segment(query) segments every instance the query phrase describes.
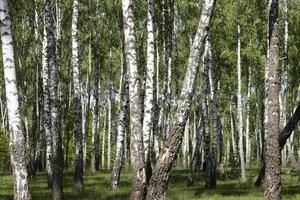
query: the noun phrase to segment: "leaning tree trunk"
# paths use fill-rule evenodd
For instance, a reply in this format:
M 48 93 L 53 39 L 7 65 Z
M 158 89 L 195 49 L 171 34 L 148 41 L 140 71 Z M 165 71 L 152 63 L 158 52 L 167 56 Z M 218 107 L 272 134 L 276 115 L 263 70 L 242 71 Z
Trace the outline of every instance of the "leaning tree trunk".
M 143 137 L 142 132 L 142 123 L 141 125 L 142 117 L 141 99 L 140 92 L 140 84 L 138 78 L 137 59 L 135 45 L 136 45 L 134 25 L 134 21 L 132 0 L 122 0 L 123 17 L 125 44 L 126 58 L 128 66 L 129 74 L 129 91 L 130 113 L 131 143 L 132 153 L 131 157 L 136 158 L 132 162 L 134 173 L 133 184 L 132 186 L 131 199 L 144 199 L 146 194 L 146 169 L 144 159 Z
M 237 118 L 239 141 L 238 139 L 239 153 L 241 172 L 241 178 L 243 182 L 247 181 L 245 167 L 244 149 L 243 144 L 243 125 L 242 106 L 241 87 L 242 87 L 241 72 L 241 50 L 240 31 L 240 0 L 237 0 L 237 72 L 238 80 L 237 99 Z
M 116 149 L 116 155 L 112 173 L 112 180 L 111 184 L 113 189 L 118 189 L 119 187 L 120 178 L 120 174 L 122 163 L 122 159 L 125 145 L 124 144 L 124 140 L 126 140 L 125 136 L 126 128 L 127 113 L 128 101 L 128 87 L 127 74 L 126 63 L 124 59 L 123 55 L 121 55 L 122 57 L 122 63 L 121 61 L 123 71 L 122 72 L 122 78 L 121 76 L 122 82 L 122 86 L 120 92 L 120 110 L 119 114 L 118 131 Z M 122 46 L 122 54 L 124 53 L 123 44 Z
M 82 108 L 81 101 L 80 84 L 80 80 L 78 54 L 78 40 L 77 36 L 78 32 L 77 25 L 79 11 L 78 0 L 74 0 L 73 3 L 72 27 L 71 33 L 72 32 L 71 38 L 72 42 L 72 59 L 73 75 L 74 93 L 75 117 L 74 133 L 75 143 L 75 171 L 74 175 L 75 185 L 75 189 L 80 192 L 83 190 L 83 149 L 82 138 L 83 140 L 82 131 Z
M 56 60 L 56 41 L 53 30 L 54 30 L 53 21 L 52 9 L 52 5 L 51 0 L 45 0 L 45 18 L 46 34 L 47 42 L 46 49 L 47 67 L 49 70 L 50 81 L 49 82 L 50 86 L 49 88 L 50 92 L 50 96 L 51 102 L 50 100 L 51 120 L 51 130 L 53 150 L 53 184 L 52 182 L 53 199 L 58 200 L 63 198 L 63 161 L 62 140 L 61 133 L 60 110 L 59 86 L 59 72 Z
M 279 112 L 279 83 L 278 72 L 279 58 L 278 35 L 277 37 L 278 29 L 278 10 L 279 4 L 278 0 L 270 0 L 269 5 L 269 33 L 268 37 L 269 43 L 268 53 L 269 57 L 265 70 L 266 92 L 266 101 L 265 112 L 266 116 L 265 121 L 266 146 L 265 151 L 265 197 L 271 200 L 277 199 L 281 199 L 281 158 L 280 154 L 279 131 L 279 119 L 280 121 Z
M 155 199 L 158 200 L 166 198 L 166 193 L 170 175 L 171 168 L 180 148 L 187 116 L 191 102 L 192 93 L 195 80 L 197 75 L 201 52 L 207 28 L 209 27 L 211 16 L 214 5 L 214 0 L 205 0 L 202 5 L 202 12 L 199 24 L 190 53 L 186 74 L 178 104 L 177 110 L 173 122 L 173 126 L 164 148 L 161 153 L 158 160 L 148 188 L 147 200 Z
M 14 180 L 14 200 L 27 200 L 31 199 L 31 195 L 29 190 L 28 179 L 28 174 L 26 166 L 26 160 L 25 156 L 26 152 L 25 141 L 19 110 L 19 102 L 16 81 L 17 83 L 16 76 L 13 41 L 11 25 L 11 19 L 9 13 L 9 9 L 7 0 L 1 0 L 0 5 L 0 16 L 1 28 L 0 28 L 2 48 L 3 60 L 4 75 L 7 104 L 10 140 L 9 141 L 11 164 Z

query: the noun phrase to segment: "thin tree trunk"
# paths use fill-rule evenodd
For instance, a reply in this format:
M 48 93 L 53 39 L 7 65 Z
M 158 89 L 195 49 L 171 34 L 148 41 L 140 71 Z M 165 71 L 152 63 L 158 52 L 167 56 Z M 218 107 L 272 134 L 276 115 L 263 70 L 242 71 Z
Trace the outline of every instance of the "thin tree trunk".
M 202 5 L 202 13 L 200 19 L 198 28 L 194 39 L 193 46 L 190 53 L 186 74 L 183 85 L 180 97 L 178 103 L 177 110 L 173 122 L 173 126 L 165 146 L 162 152 L 159 157 L 153 174 L 148 189 L 147 200 L 157 199 L 155 200 L 165 199 L 166 195 L 166 192 L 169 180 L 171 168 L 180 148 L 181 143 L 184 129 L 187 118 L 187 115 L 191 102 L 192 93 L 195 80 L 197 75 L 201 52 L 201 50 L 206 33 L 206 31 L 210 23 L 211 16 L 214 5 L 214 0 L 205 0 Z
M 240 159 L 241 177 L 242 181 L 245 182 L 247 181 L 246 173 L 245 168 L 244 148 L 243 145 L 243 123 L 242 108 L 241 89 L 242 85 L 241 74 L 241 50 L 240 31 L 240 0 L 237 0 L 237 72 L 238 80 L 237 99 L 237 116 L 239 140 L 238 145 L 239 143 L 239 155 Z
M 100 62 L 98 58 L 97 60 L 95 72 L 95 76 L 94 95 L 94 99 L 93 116 L 92 135 L 92 147 L 91 166 L 91 171 L 94 172 L 98 171 L 99 169 L 100 158 L 99 157 L 99 130 L 100 126 L 99 125 L 99 100 L 100 80 Z
M 78 40 L 77 36 L 78 32 L 77 25 L 79 11 L 78 0 L 73 0 L 73 4 L 72 25 L 72 33 L 71 37 L 72 45 L 72 59 L 73 75 L 74 93 L 75 117 L 74 133 L 75 145 L 75 171 L 74 175 L 75 185 L 75 189 L 80 193 L 83 189 L 83 143 L 82 138 L 83 140 L 82 131 L 82 109 L 80 88 L 80 74 L 78 56 Z
M 29 189 L 28 181 L 28 175 L 26 167 L 26 152 L 24 132 L 22 130 L 22 125 L 19 111 L 19 103 L 17 87 L 16 82 L 17 82 L 16 75 L 13 40 L 11 24 L 11 20 L 9 12 L 8 2 L 6 0 L 2 0 L 0 4 L 0 15 L 1 27 L 0 29 L 2 46 L 3 62 L 4 73 L 5 87 L 7 103 L 8 116 L 9 128 L 9 141 L 11 164 L 14 180 L 14 199 L 19 200 L 23 199 L 30 200 L 31 196 Z
M 126 140 L 125 136 L 126 128 L 127 113 L 128 101 L 129 101 L 128 96 L 128 89 L 127 72 L 126 63 L 124 59 L 125 56 L 124 51 L 124 46 L 122 43 L 122 55 L 121 53 L 122 58 L 121 62 L 123 70 L 122 73 L 121 77 L 122 81 L 122 86 L 120 89 L 120 109 L 119 116 L 118 131 L 116 149 L 116 155 L 112 173 L 112 180 L 111 184 L 113 189 L 119 189 L 120 175 L 122 163 L 122 159 L 125 145 L 124 144 L 124 139 Z M 124 53 L 124 58 L 123 56 Z
M 266 83 L 266 105 L 265 112 L 266 116 L 265 121 L 266 140 L 265 157 L 265 167 L 266 171 L 265 176 L 266 176 L 265 183 L 265 197 L 270 200 L 281 199 L 281 176 L 280 178 L 281 170 L 280 143 L 279 142 L 279 122 L 280 118 L 279 113 L 279 83 L 278 74 L 279 56 L 278 39 L 277 35 L 278 31 L 278 10 L 279 4 L 278 0 L 270 0 L 269 3 L 269 36 L 268 38 L 269 42 L 269 46 L 268 50 L 269 58 L 265 71 Z
M 112 119 L 113 121 L 112 113 L 113 105 L 112 92 L 113 88 L 112 77 L 112 47 L 110 43 L 110 50 L 109 54 L 110 62 L 111 67 L 109 71 L 109 81 L 108 79 L 109 85 L 109 91 L 108 108 L 108 127 L 107 144 L 107 169 L 110 170 L 111 166 L 111 146 L 112 128 Z
M 182 147 L 183 156 L 182 158 L 183 164 L 183 168 L 186 169 L 188 168 L 188 154 L 189 138 L 189 118 L 188 116 L 184 130 L 183 144 Z
M 200 149 L 201 137 L 202 137 L 201 132 L 203 128 L 203 115 L 200 119 L 196 119 L 195 135 L 194 139 L 195 137 L 192 153 L 192 158 L 190 164 L 190 170 L 187 183 L 187 187 L 193 186 L 194 185 L 195 177 L 195 172 L 197 168 L 197 166 L 199 162 L 200 153 Z
M 107 119 L 108 113 L 107 108 L 104 108 L 103 110 L 104 116 L 102 134 L 102 146 L 101 157 L 101 161 L 102 169 L 105 169 L 105 151 L 106 135 L 107 123 Z
M 251 158 L 251 146 L 250 129 L 250 99 L 251 81 L 251 68 L 249 68 L 249 77 L 248 81 L 247 96 L 246 116 L 246 128 L 245 132 L 246 148 L 246 167 L 248 167 L 250 166 Z
M 217 160 L 217 153 L 219 142 L 219 138 L 220 134 L 219 129 L 219 124 L 220 126 L 218 115 L 218 106 L 217 91 L 215 87 L 216 83 L 214 72 L 214 68 L 212 64 L 212 60 L 211 45 L 209 35 L 207 40 L 208 44 L 207 51 L 205 55 L 206 57 L 205 64 L 209 65 L 208 66 L 209 78 L 210 93 L 211 101 L 210 105 L 211 105 L 212 120 L 213 126 L 213 140 L 211 152 L 211 164 L 210 166 L 211 168 L 210 173 L 211 171 L 210 177 L 211 175 L 211 186 L 209 187 L 216 187 L 216 180 Z
M 229 104 L 230 108 L 230 126 L 231 136 L 232 144 L 233 154 L 235 162 L 239 161 L 238 160 L 237 145 L 236 146 L 235 132 L 233 119 L 233 115 L 231 102 L 229 103 L 230 105 Z
M 209 78 L 210 58 L 210 53 L 209 49 L 210 44 L 208 38 L 208 36 L 206 36 L 205 48 L 204 57 L 204 91 L 203 114 L 204 112 L 203 117 L 204 122 L 203 126 L 204 126 L 203 130 L 204 140 L 204 155 L 205 153 L 204 160 L 205 158 L 206 181 L 205 186 L 209 188 L 213 187 L 213 183 L 211 171 L 212 170 L 211 163 L 211 157 L 210 144 L 211 142 L 209 124 L 209 108 L 208 110 L 209 102 Z

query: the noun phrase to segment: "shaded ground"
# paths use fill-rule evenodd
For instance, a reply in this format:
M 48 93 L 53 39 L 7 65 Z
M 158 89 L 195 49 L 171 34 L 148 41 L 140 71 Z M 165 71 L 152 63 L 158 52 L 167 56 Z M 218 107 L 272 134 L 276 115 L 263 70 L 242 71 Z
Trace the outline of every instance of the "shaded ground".
M 257 170 L 253 169 L 247 171 L 248 183 L 241 183 L 239 180 L 239 174 L 237 170 L 226 173 L 226 179 L 217 181 L 217 188 L 213 189 L 206 189 L 204 186 L 204 174 L 200 172 L 197 175 L 197 179 L 195 185 L 189 188 L 186 187 L 186 183 L 187 171 L 181 170 L 175 170 L 173 171 L 168 192 L 168 200 L 192 200 L 196 199 L 211 200 L 225 199 L 226 200 L 237 200 L 241 199 L 250 200 L 263 200 L 263 189 L 254 187 L 254 182 L 257 174 Z M 73 189 L 73 176 L 72 172 L 66 172 L 64 175 L 64 187 L 65 199 L 71 199 L 114 200 L 125 200 L 129 197 L 131 182 L 131 172 L 123 172 L 121 178 L 121 188 L 117 191 L 113 191 L 110 186 L 110 173 L 104 171 L 96 173 L 85 173 L 84 180 L 84 192 L 80 194 L 76 193 Z M 283 171 L 282 181 L 283 185 L 283 199 L 300 200 L 300 181 L 299 183 L 300 172 L 297 172 L 287 169 Z M 39 173 L 36 177 L 30 180 L 30 188 L 32 193 L 33 199 L 51 199 L 51 191 L 47 189 L 46 178 L 45 173 Z M 7 173 L 5 174 L 0 174 L 0 200 L 13 199 L 12 176 Z

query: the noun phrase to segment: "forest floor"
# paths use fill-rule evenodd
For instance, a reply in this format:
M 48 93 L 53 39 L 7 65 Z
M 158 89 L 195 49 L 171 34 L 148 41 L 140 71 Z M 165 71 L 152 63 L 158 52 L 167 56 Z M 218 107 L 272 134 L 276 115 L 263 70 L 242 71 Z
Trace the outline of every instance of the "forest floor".
M 239 171 L 235 170 L 226 173 L 226 179 L 222 180 L 218 180 L 216 189 L 206 189 L 204 185 L 204 173 L 202 172 L 197 173 L 197 179 L 194 186 L 187 188 L 186 183 L 188 171 L 184 170 L 173 170 L 168 191 L 168 200 L 193 200 L 197 199 L 210 200 L 238 200 L 242 199 L 249 200 L 258 200 L 263 199 L 263 189 L 254 186 L 254 182 L 258 172 L 259 171 L 256 169 L 247 170 L 248 182 L 244 183 L 240 182 L 239 177 Z M 76 193 L 73 188 L 73 176 L 72 172 L 66 172 L 64 175 L 64 189 L 65 199 L 70 199 L 113 200 L 125 200 L 129 197 L 131 182 L 131 173 L 128 171 L 122 172 L 121 176 L 120 189 L 116 191 L 113 191 L 110 186 L 110 180 L 111 176 L 109 172 L 100 171 L 102 172 L 94 173 L 87 172 L 84 176 L 84 192 L 80 194 Z M 284 169 L 282 172 L 282 193 L 283 199 L 300 200 L 300 173 L 289 169 Z M 51 191 L 47 189 L 46 176 L 44 173 L 38 173 L 35 178 L 30 179 L 30 188 L 33 196 L 33 200 L 40 199 L 51 199 Z M 13 199 L 12 174 L 6 173 L 0 175 L 0 200 Z

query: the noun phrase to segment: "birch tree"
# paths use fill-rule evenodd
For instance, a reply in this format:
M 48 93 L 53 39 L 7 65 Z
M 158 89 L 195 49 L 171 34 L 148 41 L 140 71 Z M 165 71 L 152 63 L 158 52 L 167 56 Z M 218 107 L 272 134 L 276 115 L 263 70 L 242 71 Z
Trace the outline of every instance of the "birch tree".
M 49 83 L 50 85 L 49 90 L 51 91 L 50 94 L 51 126 L 51 130 L 53 150 L 53 184 L 52 182 L 53 199 L 63 199 L 63 163 L 62 140 L 61 133 L 60 110 L 59 85 L 59 80 L 58 67 L 56 59 L 56 40 L 54 35 L 53 22 L 52 7 L 51 0 L 45 0 L 45 22 L 47 43 L 46 52 L 47 63 L 47 67 L 50 73 L 49 74 L 50 78 Z
M 202 12 L 200 18 L 199 23 L 193 43 L 188 62 L 186 74 L 178 103 L 176 113 L 174 118 L 173 123 L 172 129 L 165 145 L 160 155 L 155 167 L 154 172 L 151 178 L 150 183 L 148 188 L 147 199 L 155 199 L 159 200 L 161 199 L 165 199 L 170 173 L 173 163 L 180 148 L 181 143 L 184 129 L 187 118 L 187 114 L 190 106 L 193 88 L 195 80 L 197 75 L 200 58 L 201 51 L 206 33 L 206 31 L 209 26 L 211 18 L 212 11 L 214 7 L 214 0 L 205 0 L 202 4 Z
M 237 74 L 238 80 L 237 99 L 237 119 L 239 139 L 238 143 L 239 147 L 239 152 L 241 171 L 241 177 L 243 182 L 247 181 L 245 167 L 244 149 L 243 144 L 243 123 L 242 108 L 241 89 L 242 85 L 241 76 L 241 50 L 240 31 L 240 0 L 237 0 Z
M 52 187 L 52 172 L 53 174 L 52 165 L 52 146 L 51 127 L 51 123 L 50 96 L 50 85 L 49 78 L 50 80 L 49 73 L 49 69 L 47 65 L 46 54 L 47 56 L 47 42 L 46 31 L 46 27 L 44 24 L 43 32 L 44 34 L 43 39 L 42 50 L 43 54 L 42 57 L 42 61 L 43 73 L 42 71 L 43 81 L 43 120 L 45 136 L 46 156 L 46 169 L 48 185 L 48 189 Z M 45 23 L 45 18 L 44 21 Z
M 78 0 L 74 0 L 73 2 L 72 25 L 71 30 L 72 52 L 72 60 L 73 74 L 74 94 L 75 116 L 74 139 L 75 137 L 75 171 L 74 175 L 75 185 L 75 189 L 80 192 L 83 190 L 83 147 L 82 138 L 83 140 L 82 131 L 82 110 L 81 97 L 80 76 L 78 56 L 78 37 L 77 39 L 78 30 L 77 26 L 79 11 L 78 4 Z
M 120 108 L 118 124 L 118 131 L 116 149 L 116 155 L 112 173 L 112 180 L 111 184 L 113 189 L 115 189 L 119 188 L 120 176 L 121 167 L 122 163 L 122 159 L 124 150 L 126 147 L 124 143 L 124 140 L 126 140 L 125 136 L 126 128 L 126 121 L 128 102 L 128 88 L 127 73 L 126 62 L 123 57 L 124 49 L 123 44 L 122 47 L 122 52 L 121 57 L 122 57 L 121 61 L 122 67 L 122 76 L 121 78 L 122 82 L 122 86 L 120 89 Z
M 14 199 L 19 200 L 26 200 L 31 199 L 31 194 L 29 190 L 28 178 L 28 174 L 26 166 L 26 150 L 24 133 L 22 129 L 22 125 L 19 111 L 19 100 L 17 86 L 14 50 L 14 46 L 12 32 L 12 25 L 9 10 L 8 4 L 7 0 L 0 0 L 0 19 L 1 25 L 0 30 L 1 36 L 2 50 L 3 62 L 5 85 L 6 97 L 7 101 L 6 103 L 7 107 L 9 130 L 9 142 L 11 165 L 13 171 L 14 183 Z
M 140 91 L 140 84 L 138 78 L 137 59 L 135 45 L 136 41 L 135 37 L 133 9 L 132 0 L 122 0 L 123 19 L 125 42 L 126 59 L 128 67 L 129 73 L 129 93 L 130 115 L 130 120 L 131 136 L 130 141 L 131 143 L 132 153 L 131 157 L 135 158 L 135 160 L 132 160 L 132 164 L 134 172 L 133 184 L 132 186 L 131 199 L 144 199 L 146 192 L 146 171 L 144 159 L 143 137 L 142 132 L 142 127 L 141 123 L 142 119 L 142 115 Z
M 206 36 L 205 46 L 204 57 L 204 81 L 203 88 L 204 92 L 203 109 L 203 123 L 204 129 L 203 127 L 204 143 L 204 156 L 206 168 L 206 175 L 205 173 L 206 181 L 205 186 L 209 188 L 213 187 L 214 184 L 212 178 L 212 170 L 212 158 L 210 148 L 211 139 L 210 135 L 209 122 L 209 83 L 210 85 L 209 78 L 209 69 L 211 64 L 210 61 L 211 57 L 210 44 L 208 36 Z
M 251 68 L 249 68 L 249 76 L 248 81 L 247 94 L 247 98 L 246 115 L 246 128 L 245 132 L 246 148 L 246 163 L 245 161 L 246 167 L 249 167 L 251 160 L 251 146 L 250 129 L 250 99 L 251 81 Z
M 148 34 L 147 41 L 147 68 L 146 83 L 145 92 L 144 107 L 143 128 L 144 151 L 145 160 L 146 164 L 149 160 L 149 143 L 152 125 L 153 117 L 153 111 L 154 89 L 154 79 L 155 75 L 154 73 L 155 63 L 154 65 L 155 59 L 154 38 L 153 20 L 154 12 L 154 0 L 148 0 L 147 25 L 147 30 Z
M 100 79 L 100 61 L 97 59 L 96 67 L 95 72 L 95 76 L 94 95 L 94 99 L 93 116 L 92 135 L 92 147 L 91 166 L 91 171 L 94 172 L 99 170 L 99 165 L 100 161 L 99 154 L 99 129 L 100 128 L 99 123 L 99 99 Z

